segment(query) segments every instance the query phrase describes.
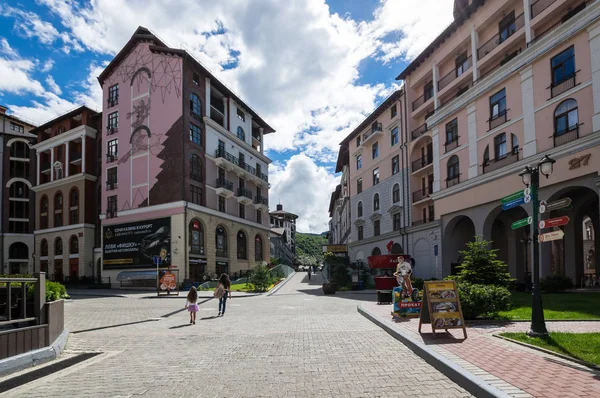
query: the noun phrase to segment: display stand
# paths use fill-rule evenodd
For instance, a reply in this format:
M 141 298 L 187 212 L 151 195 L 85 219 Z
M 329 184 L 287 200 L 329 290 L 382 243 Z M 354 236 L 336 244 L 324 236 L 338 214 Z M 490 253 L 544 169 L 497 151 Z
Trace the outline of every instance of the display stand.
M 466 340 L 467 334 L 463 315 L 457 290 L 456 281 L 450 280 L 448 281 L 425 281 L 424 286 L 425 290 L 421 307 L 421 313 L 418 331 L 421 333 L 422 324 L 430 323 L 432 328 L 434 338 L 436 338 L 436 329 L 443 329 L 447 332 L 450 329 L 462 329 Z

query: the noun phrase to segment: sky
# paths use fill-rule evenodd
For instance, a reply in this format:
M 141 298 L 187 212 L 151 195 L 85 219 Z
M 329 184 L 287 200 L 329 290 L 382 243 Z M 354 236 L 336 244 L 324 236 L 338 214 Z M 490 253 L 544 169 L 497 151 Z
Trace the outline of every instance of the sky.
M 129 39 L 138 26 L 146 26 L 171 47 L 186 49 L 215 75 L 232 89 L 277 131 L 265 137 L 265 150 L 273 162 L 269 168 L 271 211 L 278 202 L 287 210 L 299 215 L 298 228 L 300 232 L 320 233 L 327 230 L 329 198 L 341 178 L 335 172 L 338 145 L 373 109 L 401 85 L 395 78 L 452 20 L 452 0 L 109 0 L 0 0 L 0 104 L 9 107 L 11 113 L 36 123 L 43 123 L 82 104 L 101 111 L 102 93 L 96 78 Z

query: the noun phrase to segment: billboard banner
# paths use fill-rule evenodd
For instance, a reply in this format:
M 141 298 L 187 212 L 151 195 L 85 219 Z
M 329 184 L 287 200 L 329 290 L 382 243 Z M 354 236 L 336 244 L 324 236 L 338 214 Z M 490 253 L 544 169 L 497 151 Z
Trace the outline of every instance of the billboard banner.
M 163 267 L 171 265 L 170 240 L 171 242 L 170 217 L 151 220 L 147 220 L 133 223 L 120 224 L 103 227 L 103 257 L 104 269 L 156 268 L 153 262 L 153 255 L 161 256 Z

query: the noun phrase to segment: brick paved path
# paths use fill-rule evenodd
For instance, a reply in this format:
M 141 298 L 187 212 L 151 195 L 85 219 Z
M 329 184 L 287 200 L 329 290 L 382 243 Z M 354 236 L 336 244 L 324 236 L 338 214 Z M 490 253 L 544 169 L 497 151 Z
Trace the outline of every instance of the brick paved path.
M 504 331 L 511 332 L 529 330 L 529 322 L 519 322 L 506 325 L 476 325 L 467 329 L 469 339 L 463 340 L 461 329 L 450 330 L 450 337 L 444 337 L 444 331 L 433 340 L 430 325 L 423 325 L 422 334 L 418 333 L 418 319 L 414 319 L 395 322 L 391 319 L 392 306 L 366 303 L 365 307 L 413 338 L 423 343 L 470 372 L 483 378 L 496 387 L 516 397 L 600 397 L 600 373 L 567 360 L 493 337 L 491 333 Z M 571 331 L 575 332 L 600 331 L 600 322 L 547 322 L 548 331 Z
M 188 326 L 188 314 L 182 310 L 185 298 L 149 299 L 134 297 L 97 297 L 75 300 L 66 304 L 66 326 L 71 332 L 67 346 L 69 353 L 80 351 L 100 351 L 104 354 L 54 374 L 9 391 L 8 395 L 18 397 L 167 397 L 398 397 L 403 396 L 462 397 L 468 394 L 356 311 L 357 302 L 371 298 L 366 295 L 322 296 L 320 287 L 321 279 L 317 273 L 308 284 L 306 273 L 299 273 L 274 295 L 231 299 L 224 318 L 213 318 L 217 312 L 217 302 L 212 300 L 200 305 L 199 320 L 195 326 Z M 157 321 L 150 319 L 167 316 Z M 403 369 L 402 363 L 410 365 Z

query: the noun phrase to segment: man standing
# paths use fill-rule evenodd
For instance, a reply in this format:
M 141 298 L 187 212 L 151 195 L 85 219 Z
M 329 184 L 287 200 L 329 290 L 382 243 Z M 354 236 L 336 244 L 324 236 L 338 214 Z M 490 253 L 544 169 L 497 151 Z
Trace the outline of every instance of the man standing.
M 311 280 L 312 268 L 312 266 L 309 266 L 308 269 L 308 277 L 309 281 Z

